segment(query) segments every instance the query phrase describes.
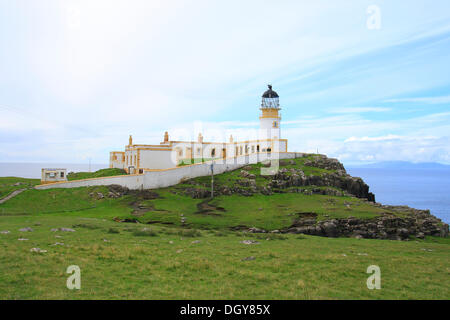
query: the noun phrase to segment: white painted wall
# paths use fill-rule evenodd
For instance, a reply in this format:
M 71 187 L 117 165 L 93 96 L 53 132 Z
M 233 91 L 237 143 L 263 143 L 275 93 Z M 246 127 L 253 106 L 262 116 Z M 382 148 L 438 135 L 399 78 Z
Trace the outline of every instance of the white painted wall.
M 207 163 L 197 164 L 169 169 L 163 170 L 157 170 L 147 171 L 143 174 L 137 175 L 129 175 L 89 179 L 59 183 L 48 185 L 41 185 L 34 187 L 37 189 L 63 188 L 70 188 L 92 186 L 117 184 L 132 189 L 153 189 L 171 186 L 178 184 L 181 180 L 204 176 L 211 174 L 210 168 L 211 162 L 205 162 Z M 236 157 L 235 158 L 219 159 L 214 161 L 214 174 L 219 174 L 227 171 L 231 171 L 237 169 L 246 165 L 272 159 L 291 159 L 301 157 L 303 153 L 286 152 L 288 153 L 262 153 Z
M 138 152 L 140 152 L 140 157 L 139 166 L 140 168 L 163 169 L 172 168 L 176 166 L 176 161 L 173 157 L 172 151 L 166 150 L 148 150 L 142 149 Z

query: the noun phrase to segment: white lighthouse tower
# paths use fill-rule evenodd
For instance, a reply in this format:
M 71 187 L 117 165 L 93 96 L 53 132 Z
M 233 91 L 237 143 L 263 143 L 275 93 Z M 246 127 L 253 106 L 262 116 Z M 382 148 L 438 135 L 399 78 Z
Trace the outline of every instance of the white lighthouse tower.
M 272 86 L 268 84 L 268 90 L 263 93 L 262 97 L 262 101 L 260 110 L 262 111 L 260 118 L 260 139 L 267 139 L 274 140 L 281 139 L 280 125 L 281 117 L 279 110 L 281 110 L 279 103 L 279 97 L 277 93 L 272 90 Z

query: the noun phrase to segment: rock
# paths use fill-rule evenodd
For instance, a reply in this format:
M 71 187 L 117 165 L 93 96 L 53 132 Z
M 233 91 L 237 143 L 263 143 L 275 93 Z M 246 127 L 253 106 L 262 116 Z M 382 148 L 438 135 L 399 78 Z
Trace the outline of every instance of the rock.
M 401 237 L 403 239 L 404 239 L 408 238 L 409 234 L 409 230 L 405 228 L 401 228 L 397 229 L 397 235 Z
M 18 241 L 27 241 L 30 239 L 23 238 L 19 238 Z
M 197 244 L 201 242 L 200 240 L 196 240 L 191 242 L 193 244 Z
M 126 187 L 124 187 L 120 185 L 109 185 L 108 187 L 109 191 L 115 194 L 116 195 L 118 195 L 118 197 L 128 194 L 131 191 Z
M 120 197 L 120 194 L 116 194 L 116 193 L 110 191 L 109 193 L 108 191 L 108 198 L 116 198 Z
M 75 232 L 76 230 L 69 228 L 59 228 L 60 231 L 65 232 Z
M 253 227 L 252 227 L 248 229 L 248 232 L 253 233 L 265 233 L 268 231 L 259 228 Z
M 192 198 L 197 199 L 201 199 L 206 198 L 211 196 L 211 194 L 210 190 L 208 190 L 200 188 L 186 188 L 184 192 L 184 193 Z
M 326 222 L 322 224 L 322 229 L 324 233 L 327 237 L 336 237 L 338 234 L 337 230 L 337 226 L 332 222 Z
M 59 246 L 57 245 L 63 246 L 64 244 L 65 243 L 57 242 L 52 245 L 54 246 Z
M 53 228 L 52 227 L 51 232 L 57 232 L 58 230 L 58 228 Z
M 39 248 L 33 248 L 29 250 L 32 252 L 40 253 L 44 253 L 48 251 L 47 250 L 43 250 Z
M 27 228 L 22 228 L 18 230 L 21 232 L 33 232 L 33 229 L 29 227 L 25 227 Z
M 7 230 L 2 230 L 4 231 L 0 231 L 0 234 L 8 234 L 11 232 Z
M 251 257 L 246 257 L 240 260 L 243 261 L 248 261 L 255 260 L 255 257 L 253 256 L 249 256 Z
M 241 243 L 249 245 L 258 244 L 259 244 L 259 242 L 254 240 L 245 240 L 241 241 Z
M 176 251 L 176 253 L 180 253 L 184 251 L 181 249 L 180 249 Z
M 241 176 L 245 178 L 247 178 L 250 174 L 248 171 L 242 170 L 241 169 L 240 174 Z
M 423 232 L 420 232 L 416 234 L 416 238 L 423 239 L 425 238 L 425 236 Z

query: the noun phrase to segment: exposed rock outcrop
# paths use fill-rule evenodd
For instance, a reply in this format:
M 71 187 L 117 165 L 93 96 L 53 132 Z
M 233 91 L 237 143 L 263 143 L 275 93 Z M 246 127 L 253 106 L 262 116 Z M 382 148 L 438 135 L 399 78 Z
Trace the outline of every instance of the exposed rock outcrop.
M 275 193 L 292 193 L 315 194 L 338 196 L 351 195 L 359 198 L 363 198 L 373 202 L 375 201 L 375 197 L 373 193 L 369 192 L 369 187 L 361 178 L 353 177 L 346 173 L 344 166 L 336 159 L 329 158 L 321 155 L 316 155 L 312 158 L 307 158 L 304 162 L 302 166 L 297 166 L 295 160 L 281 160 L 279 164 L 280 168 L 275 175 L 261 176 L 265 178 L 263 182 L 257 182 L 256 175 L 248 172 L 254 168 L 251 166 L 247 166 L 239 170 L 239 179 L 235 180 L 233 185 L 223 185 L 216 183 L 214 191 L 216 195 L 226 195 L 237 194 L 246 196 L 250 196 L 257 193 L 268 195 Z M 209 186 L 204 184 L 196 183 L 195 179 L 184 182 L 193 186 L 184 190 L 185 194 L 194 198 L 206 198 L 210 196 Z M 324 169 L 318 173 L 312 174 L 305 174 L 304 167 Z M 282 168 L 288 165 L 292 166 L 289 168 Z
M 407 239 L 411 236 L 418 238 L 422 238 L 425 236 L 432 236 L 447 237 L 449 233 L 449 226 L 431 214 L 429 210 L 421 210 L 410 208 L 406 206 L 384 206 L 377 204 L 381 207 L 401 214 L 401 216 L 396 216 L 391 214 L 387 214 L 371 219 L 360 219 L 351 217 L 340 219 L 330 219 L 318 221 L 316 213 L 301 213 L 295 221 L 290 227 L 279 230 L 282 233 L 306 234 L 329 237 L 350 237 L 376 239 L 382 239 L 403 240 Z M 265 233 L 269 231 L 255 228 L 251 228 L 246 231 L 253 233 Z

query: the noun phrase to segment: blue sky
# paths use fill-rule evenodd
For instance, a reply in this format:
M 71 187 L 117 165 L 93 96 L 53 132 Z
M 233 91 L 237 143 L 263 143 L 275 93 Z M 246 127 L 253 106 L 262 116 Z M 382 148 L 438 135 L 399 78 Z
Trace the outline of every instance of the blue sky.
M 173 139 L 193 139 L 202 130 L 206 140 L 224 140 L 231 132 L 237 140 L 251 137 L 258 124 L 260 97 L 269 82 L 279 94 L 282 107 L 282 136 L 289 139 L 289 151 L 322 152 L 349 164 L 391 160 L 450 162 L 450 5 L 449 1 L 379 1 L 375 0 L 307 1 L 190 1 L 52 1 L 0 0 L 0 162 L 82 162 L 107 163 L 110 150 L 122 150 L 131 133 L 136 143 L 158 143 L 167 129 Z M 369 6 L 379 8 L 379 29 L 369 29 L 366 22 L 374 15 Z

